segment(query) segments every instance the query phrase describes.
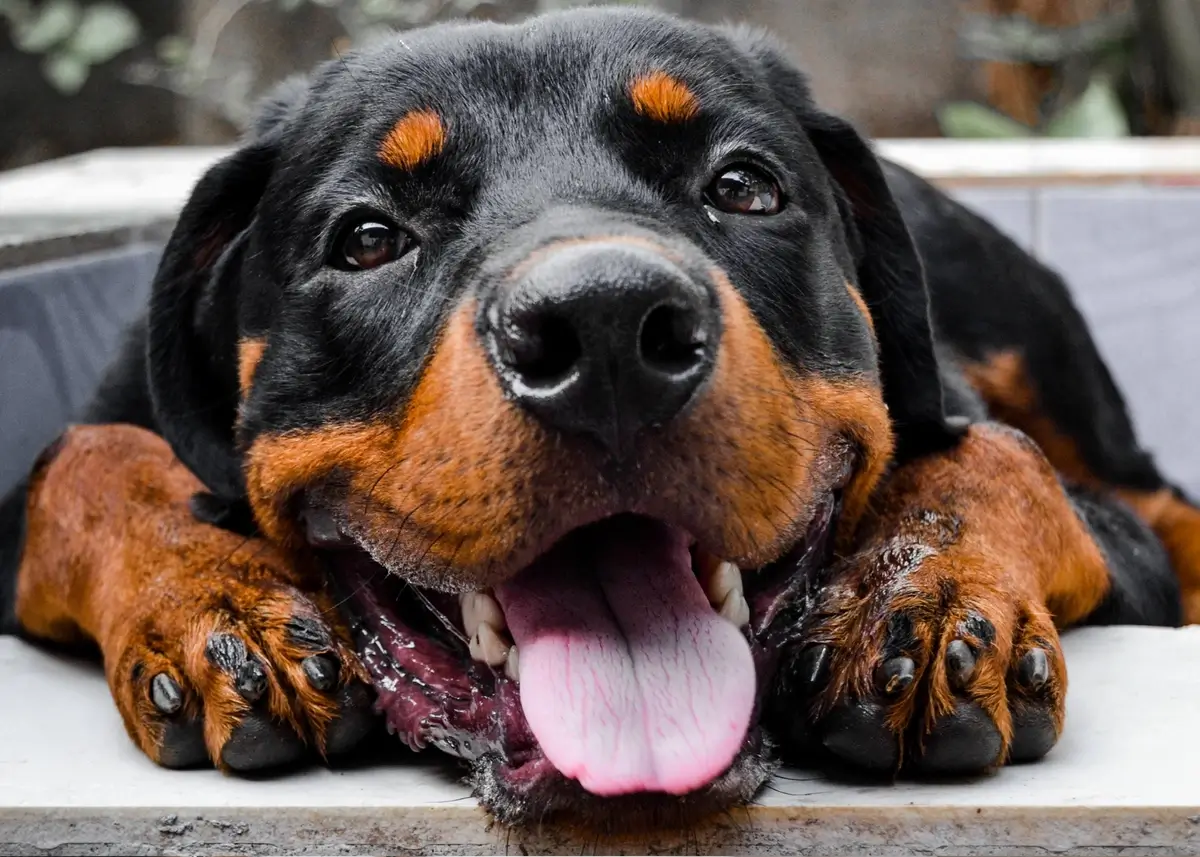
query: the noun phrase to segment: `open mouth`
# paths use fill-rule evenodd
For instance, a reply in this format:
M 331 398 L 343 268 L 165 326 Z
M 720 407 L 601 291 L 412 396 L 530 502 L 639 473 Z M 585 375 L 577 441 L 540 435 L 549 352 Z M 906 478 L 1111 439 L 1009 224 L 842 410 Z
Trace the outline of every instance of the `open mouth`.
M 815 502 L 805 534 L 779 561 L 746 571 L 703 551 L 687 531 L 643 515 L 621 514 L 570 531 L 530 565 L 493 590 L 450 594 L 416 586 L 385 570 L 320 511 L 305 513 L 310 541 L 325 551 L 352 619 L 358 650 L 371 675 L 388 729 L 416 750 L 431 746 L 471 763 L 477 796 L 503 822 L 522 822 L 601 800 L 682 802 L 711 812 L 752 796 L 771 773 L 770 753 L 758 721 L 782 649 L 796 639 L 830 556 L 844 478 Z

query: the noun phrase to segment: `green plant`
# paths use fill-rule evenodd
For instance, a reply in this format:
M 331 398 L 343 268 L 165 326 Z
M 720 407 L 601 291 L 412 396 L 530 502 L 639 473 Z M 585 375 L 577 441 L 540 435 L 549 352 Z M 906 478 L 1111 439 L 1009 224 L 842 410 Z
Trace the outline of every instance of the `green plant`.
M 252 94 L 260 88 L 249 67 L 223 68 L 217 57 L 217 46 L 225 29 L 249 6 L 272 6 L 284 16 L 312 6 L 329 10 L 349 43 L 360 43 L 384 31 L 411 27 L 445 17 L 470 16 L 484 9 L 499 10 L 513 3 L 502 0 L 218 0 L 196 25 L 193 36 L 169 35 L 155 44 L 157 61 L 129 69 L 126 77 L 136 83 L 159 86 L 207 104 L 235 125 L 242 125 L 248 116 Z M 94 69 L 144 41 L 145 33 L 134 12 L 116 0 L 0 0 L 0 24 L 6 24 L 14 44 L 22 51 L 41 55 L 43 74 L 58 91 L 68 96 L 79 92 Z M 528 0 L 522 8 L 535 11 L 586 4 L 594 0 Z
M 14 44 L 19 50 L 42 55 L 42 70 L 47 80 L 62 94 L 74 94 L 82 88 L 93 68 L 111 60 L 141 41 L 142 30 L 137 18 L 122 4 L 106 0 L 86 4 L 75 0 L 49 0 L 35 5 L 29 0 L 0 0 L 0 16 L 7 24 Z

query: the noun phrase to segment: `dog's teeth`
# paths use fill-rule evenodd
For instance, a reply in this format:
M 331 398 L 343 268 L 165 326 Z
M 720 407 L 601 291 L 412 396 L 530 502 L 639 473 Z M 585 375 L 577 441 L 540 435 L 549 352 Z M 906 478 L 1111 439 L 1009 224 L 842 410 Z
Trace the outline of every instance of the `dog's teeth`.
M 736 627 L 741 628 L 747 626 L 750 620 L 750 608 L 742 590 L 738 588 L 729 592 L 718 611 L 719 615 L 731 622 Z
M 494 597 L 485 592 L 466 592 L 460 598 L 464 631 L 469 639 L 473 639 L 482 624 L 490 625 L 493 630 L 499 631 L 506 629 L 506 622 L 501 607 Z
M 721 561 L 706 556 L 698 558 L 698 568 L 700 579 L 710 603 L 715 607 L 719 607 L 724 604 L 731 592 L 741 592 L 743 588 L 742 576 L 737 566 L 727 561 Z
M 485 663 L 490 666 L 497 667 L 504 663 L 510 646 L 490 624 L 482 623 L 478 627 L 475 633 L 470 637 L 469 650 L 473 659 Z
M 508 651 L 505 663 L 505 673 L 512 681 L 519 681 L 519 654 L 517 646 L 513 645 Z

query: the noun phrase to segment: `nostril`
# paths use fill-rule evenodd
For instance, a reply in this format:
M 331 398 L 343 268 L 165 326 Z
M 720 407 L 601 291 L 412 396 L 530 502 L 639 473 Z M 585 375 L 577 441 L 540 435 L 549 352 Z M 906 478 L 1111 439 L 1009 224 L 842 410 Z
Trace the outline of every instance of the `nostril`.
M 638 345 L 641 358 L 646 365 L 666 374 L 680 374 L 690 370 L 703 361 L 707 344 L 707 334 L 694 311 L 669 304 L 661 304 L 649 312 L 643 320 Z
M 502 346 L 501 358 L 529 384 L 539 386 L 553 386 L 559 384 L 569 376 L 582 356 L 582 346 L 574 328 L 565 319 L 551 315 L 540 315 L 533 319 L 510 323 L 501 338 Z

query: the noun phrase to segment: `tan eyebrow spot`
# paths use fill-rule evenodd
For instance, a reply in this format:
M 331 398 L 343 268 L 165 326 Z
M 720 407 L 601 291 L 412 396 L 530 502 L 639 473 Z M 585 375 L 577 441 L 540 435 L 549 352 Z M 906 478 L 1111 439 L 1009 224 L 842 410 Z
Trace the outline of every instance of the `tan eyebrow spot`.
M 685 122 L 695 117 L 700 110 L 696 97 L 683 82 L 661 70 L 655 70 L 635 78 L 630 84 L 629 92 L 635 108 L 638 113 L 659 122 L 668 123 Z
M 860 291 L 847 280 L 846 287 L 851 298 L 861 313 L 864 317 L 872 335 L 875 335 L 875 329 L 872 315 Z
M 413 169 L 437 155 L 443 149 L 446 134 L 444 125 L 439 115 L 430 108 L 411 111 L 399 120 L 380 144 L 378 156 L 385 164 L 406 170 Z
M 266 349 L 266 339 L 258 337 L 240 339 L 238 346 L 238 372 L 240 393 L 243 399 L 249 395 L 258 366 Z

